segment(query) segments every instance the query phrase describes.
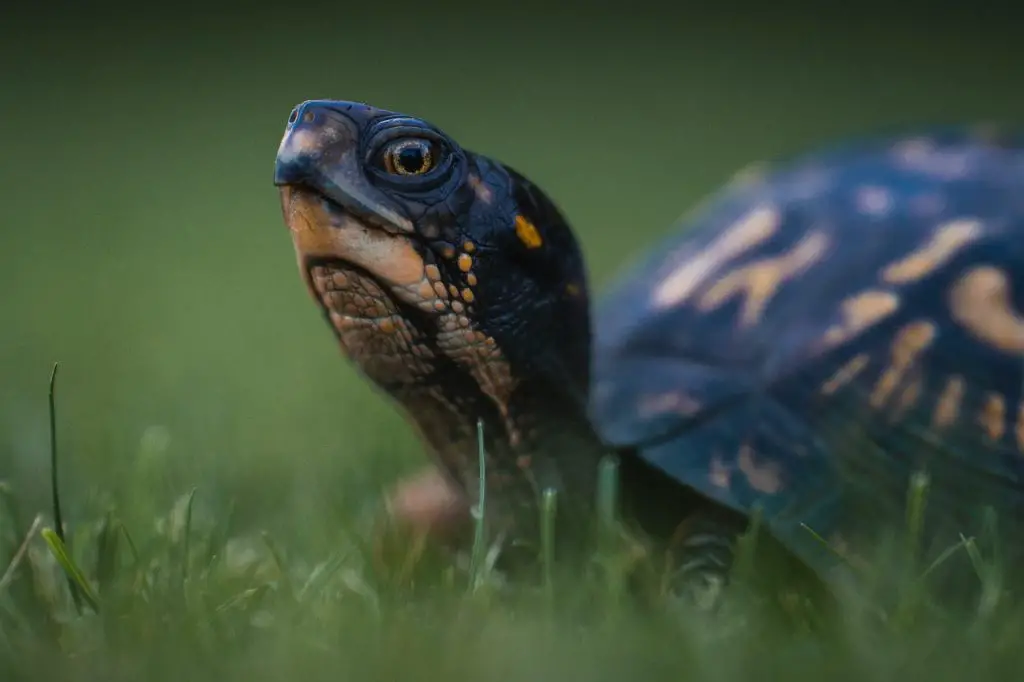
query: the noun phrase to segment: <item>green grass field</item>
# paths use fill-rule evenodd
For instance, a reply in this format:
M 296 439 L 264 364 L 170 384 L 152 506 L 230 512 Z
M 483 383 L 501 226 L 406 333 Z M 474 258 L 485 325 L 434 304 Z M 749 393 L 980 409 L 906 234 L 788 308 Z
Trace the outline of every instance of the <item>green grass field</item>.
M 13 76 L 0 89 L 4 162 L 0 167 L 0 481 L 0 679 L 282 679 L 289 678 L 458 680 L 729 680 L 761 678 L 1000 680 L 1021 669 L 1021 610 L 995 592 L 980 612 L 952 619 L 918 608 L 881 618 L 854 599 L 820 617 L 790 603 L 786 618 L 752 605 L 716 628 L 697 621 L 685 628 L 620 602 L 609 585 L 554 575 L 554 601 L 543 591 L 468 589 L 464 576 L 433 560 L 409 569 L 397 547 L 382 558 L 364 545 L 383 488 L 424 461 L 413 434 L 390 406 L 344 362 L 301 285 L 271 179 L 273 156 L 291 106 L 305 98 L 353 98 L 427 117 L 473 148 L 506 160 L 547 188 L 575 223 L 590 262 L 594 288 L 671 226 L 677 216 L 746 164 L 850 132 L 920 121 L 1024 119 L 1013 40 L 982 36 L 952 25 L 929 30 L 902 19 L 848 24 L 826 36 L 809 16 L 766 31 L 761 21 L 624 19 L 588 24 L 561 12 L 543 21 L 523 16 L 401 14 L 401 20 L 365 9 L 331 20 L 311 12 L 211 16 L 191 24 L 96 15 L 68 30 L 55 21 L 6 24 L 0 55 Z M 101 613 L 75 610 L 63 571 L 37 531 L 19 553 L 29 530 L 52 526 L 46 381 L 54 361 L 60 362 L 58 431 L 63 509 L 73 555 L 97 596 Z M 479 40 L 429 40 L 436 35 L 479 36 Z

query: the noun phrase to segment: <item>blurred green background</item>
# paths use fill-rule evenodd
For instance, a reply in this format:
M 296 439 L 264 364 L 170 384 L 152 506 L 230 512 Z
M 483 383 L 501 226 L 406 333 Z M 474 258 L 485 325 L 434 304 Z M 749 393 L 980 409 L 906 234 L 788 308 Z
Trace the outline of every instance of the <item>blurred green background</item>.
M 760 12 L 648 11 L 639 5 L 587 12 L 522 5 L 501 10 L 483 6 L 303 5 L 196 11 L 101 7 L 7 19 L 0 44 L 3 162 L 0 166 L 0 471 L 37 505 L 46 501 L 46 380 L 53 360 L 63 363 L 58 394 L 66 495 L 78 509 L 100 490 L 120 490 L 156 457 L 162 474 L 155 494 L 176 495 L 195 484 L 216 499 L 235 498 L 244 517 L 264 524 L 296 519 L 295 512 L 340 508 L 423 457 L 412 435 L 388 404 L 345 363 L 301 284 L 271 179 L 273 156 L 291 106 L 306 98 L 352 98 L 425 117 L 454 134 L 465 146 L 502 158 L 546 187 L 576 224 L 598 289 L 613 270 L 667 230 L 683 211 L 746 164 L 837 136 L 885 125 L 958 120 L 1020 120 L 1024 115 L 1015 23 L 992 17 L 987 27 L 937 15 L 899 16 L 865 6 L 829 17 L 763 7 Z

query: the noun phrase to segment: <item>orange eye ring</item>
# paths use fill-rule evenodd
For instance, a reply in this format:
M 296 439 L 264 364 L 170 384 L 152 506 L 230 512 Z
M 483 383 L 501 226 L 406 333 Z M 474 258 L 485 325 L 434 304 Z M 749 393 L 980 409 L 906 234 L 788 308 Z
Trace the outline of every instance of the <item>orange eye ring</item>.
M 388 173 L 395 175 L 408 176 L 422 175 L 430 171 L 435 165 L 434 154 L 430 143 L 425 140 L 413 138 L 395 141 L 385 148 L 383 156 L 384 166 Z

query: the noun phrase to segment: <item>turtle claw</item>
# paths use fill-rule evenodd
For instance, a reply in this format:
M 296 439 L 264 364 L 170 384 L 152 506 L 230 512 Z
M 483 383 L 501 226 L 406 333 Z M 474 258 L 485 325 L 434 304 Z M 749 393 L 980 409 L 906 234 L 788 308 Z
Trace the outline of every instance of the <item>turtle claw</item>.
M 745 525 L 740 519 L 713 511 L 698 513 L 690 517 L 678 528 L 670 548 L 671 555 L 675 560 L 675 566 L 668 578 L 666 588 L 672 602 L 704 614 L 715 613 L 719 611 L 729 592 L 731 571 L 734 564 L 737 540 L 745 530 Z
M 673 600 L 683 603 L 701 613 L 712 613 L 717 612 L 726 595 L 728 580 L 724 575 L 702 575 L 699 579 L 691 579 L 676 587 L 672 591 Z

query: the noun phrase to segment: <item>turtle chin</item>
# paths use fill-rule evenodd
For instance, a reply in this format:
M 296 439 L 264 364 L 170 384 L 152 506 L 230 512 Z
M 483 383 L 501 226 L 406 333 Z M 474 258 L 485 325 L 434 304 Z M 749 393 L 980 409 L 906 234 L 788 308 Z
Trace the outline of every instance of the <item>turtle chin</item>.
M 313 190 L 302 186 L 282 186 L 281 191 L 282 210 L 293 240 L 300 269 L 307 287 L 334 331 L 346 355 L 374 382 L 391 394 L 401 394 L 404 386 L 418 384 L 430 370 L 423 347 L 430 315 L 436 314 L 437 291 L 428 278 L 423 252 L 411 236 L 385 232 Z
M 339 341 L 344 352 L 370 380 L 390 394 L 400 397 L 406 388 L 419 384 L 431 370 L 423 346 L 425 334 L 411 319 L 408 307 L 392 294 L 389 286 L 360 266 L 340 259 L 308 259 L 304 271 L 307 284 Z

